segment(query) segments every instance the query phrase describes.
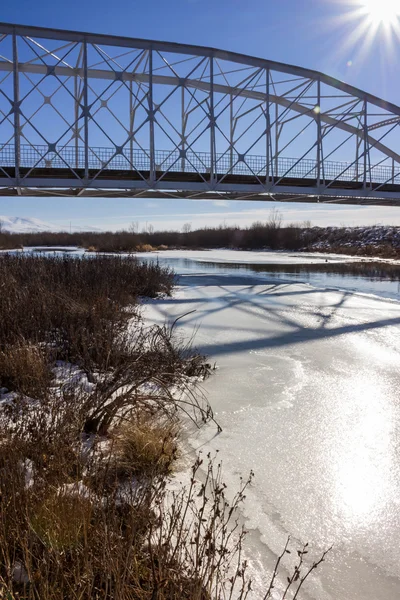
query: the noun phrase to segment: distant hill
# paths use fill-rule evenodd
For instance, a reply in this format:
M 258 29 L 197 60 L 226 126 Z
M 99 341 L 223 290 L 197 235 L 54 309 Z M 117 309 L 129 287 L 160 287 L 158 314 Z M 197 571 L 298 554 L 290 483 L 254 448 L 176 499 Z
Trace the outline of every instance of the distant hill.
M 12 217 L 0 215 L 0 231 L 12 233 L 27 233 L 50 232 L 69 231 L 69 228 L 64 227 L 40 220 L 40 219 L 28 217 Z M 97 227 L 86 225 L 80 226 L 74 225 L 72 230 L 75 232 L 84 231 L 102 231 Z
M 49 223 L 40 220 L 40 219 L 24 217 L 9 217 L 0 215 L 0 230 L 12 233 L 24 233 L 48 231 L 57 231 L 58 227 Z

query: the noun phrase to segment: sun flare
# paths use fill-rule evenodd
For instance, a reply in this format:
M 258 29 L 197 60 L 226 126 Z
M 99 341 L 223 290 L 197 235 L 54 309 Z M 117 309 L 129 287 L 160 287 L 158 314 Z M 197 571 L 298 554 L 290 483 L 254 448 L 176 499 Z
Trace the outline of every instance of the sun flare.
M 340 40 L 335 51 L 335 59 L 343 60 L 348 67 L 361 64 L 369 57 L 377 52 L 392 64 L 398 60 L 400 45 L 400 0 L 331 0 L 340 8 L 335 23 L 338 33 L 338 40 Z
M 363 12 L 373 24 L 383 24 L 387 26 L 396 26 L 400 18 L 400 4 L 399 0 L 363 0 L 362 3 Z

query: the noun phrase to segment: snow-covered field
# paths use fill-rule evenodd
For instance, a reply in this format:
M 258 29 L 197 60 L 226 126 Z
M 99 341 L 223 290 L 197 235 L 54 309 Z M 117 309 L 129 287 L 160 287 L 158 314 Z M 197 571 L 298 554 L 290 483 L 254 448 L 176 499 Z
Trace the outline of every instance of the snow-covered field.
M 392 600 L 400 596 L 400 462 L 399 458 L 400 438 L 400 303 L 348 291 L 317 289 L 309 285 L 241 275 L 207 272 L 198 261 L 195 268 L 183 269 L 175 297 L 152 302 L 146 309 L 148 318 L 158 321 L 171 320 L 190 311 L 196 311 L 177 322 L 181 332 L 187 336 L 196 331 L 195 343 L 219 365 L 217 371 L 204 385 L 223 431 L 219 436 L 213 427 L 207 427 L 191 437 L 192 447 L 221 452 L 226 482 L 235 489 L 239 477 L 255 471 L 255 482 L 248 494 L 243 517 L 250 531 L 246 551 L 257 581 L 268 571 L 290 533 L 295 548 L 303 542 L 310 542 L 312 559 L 333 543 L 334 548 L 307 588 L 307 598 L 322 600 Z M 271 261 L 271 253 L 231 253 L 231 261 Z M 185 257 L 226 262 L 226 250 L 201 253 L 184 253 Z M 298 261 L 337 260 L 330 256 L 300 255 Z M 278 253 L 273 260 L 293 262 L 293 255 Z

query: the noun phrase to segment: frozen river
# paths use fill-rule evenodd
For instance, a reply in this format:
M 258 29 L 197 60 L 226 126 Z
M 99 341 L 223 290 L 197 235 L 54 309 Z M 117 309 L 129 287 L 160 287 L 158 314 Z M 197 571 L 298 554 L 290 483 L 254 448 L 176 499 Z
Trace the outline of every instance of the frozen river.
M 245 503 L 244 520 L 250 532 L 246 548 L 258 585 L 291 534 L 294 548 L 306 541 L 310 543 L 312 557 L 316 557 L 331 544 L 335 545 L 327 561 L 315 574 L 302 597 L 323 600 L 393 600 L 400 597 L 400 309 L 398 283 L 337 273 L 303 272 L 292 265 L 325 263 L 326 256 L 293 255 L 220 251 L 216 252 L 170 252 L 161 256 L 179 272 L 179 286 L 173 298 L 159 300 L 147 308 L 150 317 L 160 322 L 196 310 L 179 322 L 180 331 L 189 337 L 196 330 L 195 344 L 218 364 L 218 370 L 205 384 L 209 400 L 223 429 L 218 437 L 212 425 L 204 428 L 190 440 L 193 447 L 220 451 L 226 480 L 232 487 L 253 468 L 256 477 Z M 291 265 L 280 273 L 259 265 L 269 262 Z M 330 264 L 344 259 L 329 256 Z M 239 266 L 240 262 L 257 265 L 253 267 Z

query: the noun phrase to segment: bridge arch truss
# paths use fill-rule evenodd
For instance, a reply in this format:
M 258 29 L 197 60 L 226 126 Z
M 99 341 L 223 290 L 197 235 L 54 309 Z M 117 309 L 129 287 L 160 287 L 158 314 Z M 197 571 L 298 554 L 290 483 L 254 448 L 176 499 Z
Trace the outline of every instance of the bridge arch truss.
M 0 195 L 120 197 L 176 197 L 212 199 L 272 200 L 383 204 L 397 204 L 400 200 L 400 107 L 319 72 L 213 48 L 0 23 Z

